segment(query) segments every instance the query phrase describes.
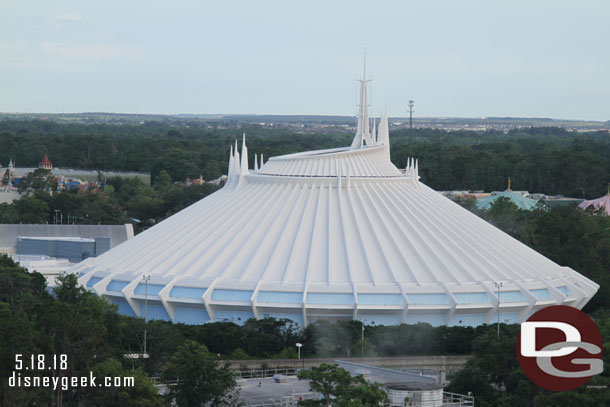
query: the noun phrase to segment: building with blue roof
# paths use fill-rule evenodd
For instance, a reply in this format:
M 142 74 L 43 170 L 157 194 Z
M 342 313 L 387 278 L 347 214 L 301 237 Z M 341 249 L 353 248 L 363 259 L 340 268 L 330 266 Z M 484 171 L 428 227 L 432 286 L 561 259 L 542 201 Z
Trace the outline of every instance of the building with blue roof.
M 476 203 L 478 208 L 482 210 L 486 210 L 490 209 L 491 205 L 498 199 L 502 197 L 507 198 L 513 203 L 520 209 L 525 210 L 531 210 L 537 205 L 539 201 L 535 199 L 528 198 L 521 194 L 511 190 L 511 182 L 509 177 L 508 186 L 506 190 L 502 192 L 488 197 L 477 199 Z

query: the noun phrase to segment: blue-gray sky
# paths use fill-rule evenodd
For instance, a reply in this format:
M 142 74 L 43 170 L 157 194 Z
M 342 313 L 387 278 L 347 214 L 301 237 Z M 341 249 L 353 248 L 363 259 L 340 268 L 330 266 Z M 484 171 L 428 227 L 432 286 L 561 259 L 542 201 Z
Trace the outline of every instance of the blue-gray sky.
M 352 115 L 356 111 L 356 78 L 361 75 L 363 47 L 368 49 L 368 72 L 372 78 L 373 112 L 377 113 L 386 105 L 391 116 L 405 116 L 409 99 L 416 100 L 415 116 L 515 116 L 610 120 L 610 1 L 590 1 L 432 1 L 186 1 L 116 0 L 94 1 L 0 0 L 0 112 L 63 112 L 101 111 L 135 113 L 224 113 Z

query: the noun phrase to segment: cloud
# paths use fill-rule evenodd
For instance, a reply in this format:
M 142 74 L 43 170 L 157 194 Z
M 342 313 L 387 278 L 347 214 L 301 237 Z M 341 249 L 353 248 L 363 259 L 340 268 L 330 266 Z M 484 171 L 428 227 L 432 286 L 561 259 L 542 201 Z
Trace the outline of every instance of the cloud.
M 55 42 L 42 42 L 40 45 L 44 52 L 48 54 L 65 58 L 97 60 L 119 58 L 134 58 L 139 57 L 143 54 L 140 49 L 136 47 L 126 46 L 120 46 L 104 44 L 94 44 L 73 46 Z
M 61 13 L 63 14 L 58 14 L 54 16 L 55 21 L 56 20 L 67 21 L 79 21 L 83 20 L 83 16 L 79 14 L 73 13 Z

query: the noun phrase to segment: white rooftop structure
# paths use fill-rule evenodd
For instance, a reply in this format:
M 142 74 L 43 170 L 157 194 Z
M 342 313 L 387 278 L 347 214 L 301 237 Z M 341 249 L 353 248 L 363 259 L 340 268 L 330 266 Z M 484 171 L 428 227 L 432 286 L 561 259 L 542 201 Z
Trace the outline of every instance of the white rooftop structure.
M 371 325 L 427 322 L 433 325 L 477 325 L 496 321 L 498 311 L 502 322 L 515 323 L 523 321 L 536 310 L 549 305 L 562 304 L 582 308 L 600 287 L 568 267 L 561 267 L 420 182 L 417 159 L 410 159 L 404 172 L 391 163 L 387 113 L 375 126 L 368 117 L 367 80 L 363 78 L 356 136 L 350 147 L 299 153 L 270 158 L 266 163 L 254 155 L 254 169 L 249 168 L 245 134 L 239 152 L 237 142 L 231 149 L 227 182 L 222 189 L 100 256 L 83 261 L 75 267 L 80 283 L 116 304 L 124 314 L 142 316 L 147 299 L 147 317 L 197 324 L 213 321 L 243 322 L 249 318 L 290 318 L 303 326 L 319 319 L 357 319 Z M 499 295 L 495 283 L 502 283 Z
M 74 266 L 76 264 L 70 262 L 68 259 L 58 258 L 42 255 L 24 255 L 14 254 L 10 256 L 23 267 L 27 269 L 30 272 L 37 272 L 42 274 L 46 278 L 48 287 L 55 287 L 57 284 L 56 278 L 61 274 L 66 272 L 69 268 Z

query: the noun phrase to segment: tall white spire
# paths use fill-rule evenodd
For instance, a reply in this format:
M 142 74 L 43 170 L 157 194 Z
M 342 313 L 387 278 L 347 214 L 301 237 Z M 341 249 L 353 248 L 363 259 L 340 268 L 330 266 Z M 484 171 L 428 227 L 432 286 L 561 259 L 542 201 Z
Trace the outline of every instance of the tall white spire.
M 258 167 L 257 156 L 258 155 L 254 154 L 254 172 L 257 172 L 258 171 Z
M 229 160 L 227 177 L 229 178 L 233 175 L 234 171 L 234 162 L 233 147 L 231 144 L 230 149 L 230 155 Z
M 351 145 L 351 149 L 361 148 L 365 142 L 369 146 L 375 145 L 372 140 L 369 127 L 368 106 L 368 83 L 371 81 L 366 79 L 366 53 L 365 51 L 363 73 L 363 79 L 359 80 L 361 84 L 360 89 L 360 96 L 357 129 L 355 137 Z
M 241 157 L 241 170 L 240 175 L 245 175 L 249 173 L 248 166 L 248 156 L 246 142 L 246 136 L 244 132 L 243 134 L 242 148 Z
M 236 139 L 235 141 L 234 160 L 234 173 L 235 175 L 239 175 L 241 173 L 240 166 L 240 156 L 238 150 L 238 144 Z
M 389 129 L 387 110 L 385 110 L 380 121 L 377 137 L 378 142 L 377 144 L 386 146 L 385 149 L 388 161 L 390 158 Z

